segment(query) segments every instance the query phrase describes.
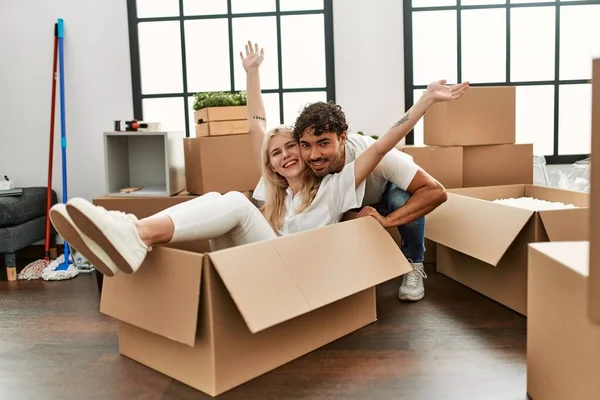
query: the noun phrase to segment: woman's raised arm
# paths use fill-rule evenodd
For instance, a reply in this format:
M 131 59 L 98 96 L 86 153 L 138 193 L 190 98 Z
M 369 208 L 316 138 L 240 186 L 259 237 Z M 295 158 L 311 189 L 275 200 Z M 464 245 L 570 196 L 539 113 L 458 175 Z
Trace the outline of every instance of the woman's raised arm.
M 253 144 L 253 150 L 259 162 L 261 162 L 261 151 L 262 143 L 266 130 L 266 115 L 262 98 L 260 82 L 259 68 L 264 58 L 264 49 L 259 50 L 259 46 L 248 41 L 245 47 L 245 55 L 240 51 L 240 56 L 242 60 L 242 64 L 247 74 L 247 116 L 249 123 L 249 129 Z

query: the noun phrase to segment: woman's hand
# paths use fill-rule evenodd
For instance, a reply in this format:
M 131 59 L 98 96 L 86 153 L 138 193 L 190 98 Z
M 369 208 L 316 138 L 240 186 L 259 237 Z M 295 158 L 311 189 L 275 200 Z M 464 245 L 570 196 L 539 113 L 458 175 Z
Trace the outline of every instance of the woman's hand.
M 252 42 L 248 41 L 248 44 L 245 45 L 245 54 L 246 52 L 245 58 L 242 52 L 240 52 L 240 55 L 244 69 L 248 72 L 250 70 L 254 68 L 258 68 L 262 62 L 264 58 L 264 48 L 259 51 L 259 47 L 256 42 L 253 47 Z

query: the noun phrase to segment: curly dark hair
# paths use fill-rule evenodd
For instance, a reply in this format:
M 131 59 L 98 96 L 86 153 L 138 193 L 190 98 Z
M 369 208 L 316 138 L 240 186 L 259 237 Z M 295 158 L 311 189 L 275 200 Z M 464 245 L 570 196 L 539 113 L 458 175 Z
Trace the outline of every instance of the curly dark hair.
M 331 101 L 327 103 L 323 102 L 316 102 L 305 106 L 300 115 L 297 119 L 294 127 L 293 134 L 294 138 L 298 141 L 307 128 L 314 128 L 314 135 L 319 136 L 325 132 L 334 132 L 339 136 L 344 132 L 348 130 L 348 125 L 346 121 L 345 115 L 340 106 Z

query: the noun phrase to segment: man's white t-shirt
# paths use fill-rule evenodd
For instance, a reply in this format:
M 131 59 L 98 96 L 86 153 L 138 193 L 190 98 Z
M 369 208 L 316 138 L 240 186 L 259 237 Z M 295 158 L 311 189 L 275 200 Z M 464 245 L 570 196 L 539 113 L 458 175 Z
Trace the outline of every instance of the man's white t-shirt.
M 287 195 L 285 200 L 286 212 L 279 235 L 285 235 L 322 227 L 339 222 L 346 211 L 359 207 L 362 203 L 365 190 L 365 181 L 355 188 L 354 161 L 345 165 L 340 173 L 330 174 L 323 178 L 315 198 L 307 208 L 298 214 L 297 210 L 302 198 L 299 194 L 293 195 L 291 189 L 287 188 Z
M 379 202 L 386 188 L 388 182 L 392 182 L 401 189 L 406 190 L 417 172 L 419 167 L 414 162 L 411 156 L 396 149 L 393 149 L 387 153 L 371 174 L 369 174 L 363 183 L 365 184 L 364 197 L 361 203 L 354 208 L 375 204 Z M 345 162 L 346 166 L 352 162 L 376 140 L 371 137 L 355 134 L 348 134 L 345 146 Z M 265 200 L 263 179 L 261 177 L 253 193 L 253 198 L 261 202 Z
M 412 181 L 419 168 L 413 160 L 411 156 L 396 149 L 391 149 L 384 157 L 376 167 L 372 173 L 367 176 L 366 180 L 366 185 L 364 198 L 362 206 L 371 205 L 375 204 L 379 202 L 386 188 L 388 182 L 393 183 L 402 190 L 406 190 Z M 348 134 L 345 147 L 345 163 L 347 164 L 354 161 L 363 152 L 376 141 L 372 137 L 355 134 Z

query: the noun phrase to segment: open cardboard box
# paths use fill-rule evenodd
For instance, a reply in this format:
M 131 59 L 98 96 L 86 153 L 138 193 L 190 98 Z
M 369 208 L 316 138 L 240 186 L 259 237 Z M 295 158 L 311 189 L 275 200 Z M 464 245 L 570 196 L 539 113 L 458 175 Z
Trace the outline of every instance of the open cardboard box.
M 527 245 L 534 242 L 589 240 L 589 194 L 522 184 L 472 188 L 448 189 L 448 200 L 427 216 L 426 237 L 437 243 L 437 271 L 524 315 L 527 313 Z M 504 204 L 492 203 L 494 199 L 531 197 L 542 200 L 572 204 L 581 208 L 539 211 L 534 211 Z
M 374 218 L 360 218 L 313 230 L 274 239 L 212 252 L 201 253 L 166 247 L 157 247 L 151 251 L 138 272 L 131 275 L 121 274 L 105 279 L 101 301 L 101 312 L 118 320 L 119 350 L 121 354 L 212 396 L 220 394 L 371 323 L 376 321 L 376 285 L 409 272 L 412 268 L 394 241 Z

